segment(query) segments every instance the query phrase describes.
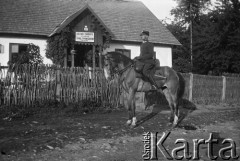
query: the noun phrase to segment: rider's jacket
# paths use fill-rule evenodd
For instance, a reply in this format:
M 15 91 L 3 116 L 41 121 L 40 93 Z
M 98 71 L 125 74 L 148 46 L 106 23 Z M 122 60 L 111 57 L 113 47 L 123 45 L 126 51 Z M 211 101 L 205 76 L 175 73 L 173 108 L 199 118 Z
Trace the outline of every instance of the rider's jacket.
M 140 61 L 146 63 L 155 64 L 154 57 L 154 45 L 150 42 L 147 41 L 147 42 L 142 43 L 140 47 L 140 56 L 138 57 Z

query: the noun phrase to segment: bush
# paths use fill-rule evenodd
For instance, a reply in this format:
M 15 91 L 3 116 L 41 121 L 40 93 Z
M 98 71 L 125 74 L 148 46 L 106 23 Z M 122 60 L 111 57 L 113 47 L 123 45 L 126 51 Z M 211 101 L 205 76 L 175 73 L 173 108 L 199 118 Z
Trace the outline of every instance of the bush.
M 47 44 L 46 57 L 51 60 L 55 64 L 63 66 L 64 62 L 65 52 L 64 50 L 70 48 L 74 43 L 74 35 L 71 33 L 75 33 L 71 31 L 70 27 L 66 27 L 58 34 L 56 34 L 51 37 L 47 40 Z
M 43 58 L 40 54 L 40 50 L 39 46 L 33 44 L 29 44 L 27 47 L 27 51 L 19 53 L 18 54 L 16 58 L 11 61 L 8 62 L 9 68 L 10 70 L 15 71 L 20 66 L 24 64 L 37 65 L 35 66 L 43 64 Z

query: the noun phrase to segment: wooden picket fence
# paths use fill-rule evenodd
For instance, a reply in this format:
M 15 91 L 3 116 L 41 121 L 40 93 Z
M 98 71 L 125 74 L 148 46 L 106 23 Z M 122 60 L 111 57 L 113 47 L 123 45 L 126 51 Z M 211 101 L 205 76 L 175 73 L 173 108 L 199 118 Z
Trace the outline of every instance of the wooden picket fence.
M 106 106 L 116 107 L 120 106 L 120 101 L 122 97 L 121 93 L 122 93 L 117 77 L 110 82 L 106 80 L 101 69 L 97 69 L 93 71 L 83 68 L 78 67 L 74 68 L 64 68 L 46 65 L 38 66 L 22 65 L 13 72 L 10 72 L 6 69 L 0 69 L 0 105 L 5 105 L 9 106 L 14 105 L 22 105 L 26 107 L 32 106 L 36 101 L 40 103 L 47 101 L 58 101 L 67 104 L 74 103 L 78 103 L 84 100 L 88 100 L 97 102 L 101 102 L 103 106 L 108 105 Z M 184 98 L 194 103 L 204 104 L 219 103 L 240 103 L 240 77 L 210 76 L 185 73 L 182 73 L 185 83 Z M 161 99 L 165 99 L 163 96 Z
M 232 104 L 240 104 L 240 77 L 236 77 L 214 76 L 202 75 L 187 73 L 180 73 L 184 80 L 185 87 L 184 88 L 183 99 L 198 104 L 219 104 L 223 103 Z M 139 93 L 138 97 L 142 99 L 139 100 L 147 105 L 154 103 L 156 103 L 162 105 L 168 105 L 168 103 L 165 98 L 161 93 L 157 93 L 149 92 L 145 94 L 145 100 L 144 97 L 144 93 Z
M 240 77 L 236 77 L 214 76 L 202 75 L 187 73 L 182 73 L 183 78 L 184 76 L 185 84 L 185 89 L 184 98 L 192 102 L 202 104 L 209 104 L 230 103 L 239 104 L 240 102 Z
M 103 71 L 100 69 L 96 69 L 95 71 L 91 71 L 88 69 L 78 67 L 74 68 L 64 68 L 53 66 L 46 65 L 38 66 L 23 65 L 15 69 L 13 73 L 2 69 L 0 74 L 1 84 L 1 96 L 0 105 L 24 105 L 24 107 L 28 107 L 32 105 L 37 101 L 37 102 L 41 103 L 45 101 L 57 100 L 66 104 L 73 103 L 77 103 L 83 100 L 89 100 L 93 101 L 100 102 L 104 105 L 112 106 L 115 107 L 119 106 L 120 90 L 117 79 L 115 79 L 109 82 L 104 78 Z

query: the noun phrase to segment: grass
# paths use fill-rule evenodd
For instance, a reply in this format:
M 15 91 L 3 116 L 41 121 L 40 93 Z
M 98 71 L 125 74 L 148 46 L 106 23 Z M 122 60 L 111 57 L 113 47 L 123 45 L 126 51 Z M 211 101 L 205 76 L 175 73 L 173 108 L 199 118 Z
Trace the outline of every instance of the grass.
M 24 107 L 23 105 L 0 106 L 0 119 L 12 121 L 10 120 L 22 120 L 31 117 L 47 117 L 52 114 L 62 116 L 67 115 L 65 116 L 72 115 L 76 115 L 86 113 L 101 112 L 105 112 L 114 109 L 109 105 L 103 104 L 103 103 L 99 101 L 95 101 L 87 99 L 81 101 L 77 103 L 69 103 L 67 106 L 64 102 L 52 101 L 45 101 L 44 103 L 40 103 L 36 101 L 33 105 L 33 106 L 28 107 Z

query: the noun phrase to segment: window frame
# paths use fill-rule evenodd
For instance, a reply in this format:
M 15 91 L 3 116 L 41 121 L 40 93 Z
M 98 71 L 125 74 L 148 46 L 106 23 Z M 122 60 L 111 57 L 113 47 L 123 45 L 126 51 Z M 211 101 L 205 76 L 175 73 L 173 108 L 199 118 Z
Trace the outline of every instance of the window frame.
M 0 54 L 3 54 L 4 52 L 4 45 L 2 44 L 0 44 Z
M 9 43 L 9 61 L 12 61 L 13 52 L 12 51 L 12 46 L 14 45 L 18 45 L 18 49 L 19 50 L 19 47 L 20 45 L 24 45 L 28 46 L 30 44 L 20 43 Z M 18 51 L 18 53 L 20 52 Z
M 115 52 L 118 52 L 130 58 L 131 58 L 131 50 L 129 49 L 123 49 L 115 48 Z M 122 53 L 124 52 L 129 52 L 129 56 L 128 56 Z

